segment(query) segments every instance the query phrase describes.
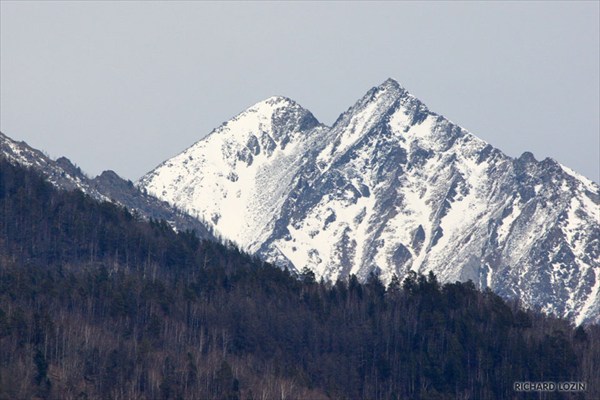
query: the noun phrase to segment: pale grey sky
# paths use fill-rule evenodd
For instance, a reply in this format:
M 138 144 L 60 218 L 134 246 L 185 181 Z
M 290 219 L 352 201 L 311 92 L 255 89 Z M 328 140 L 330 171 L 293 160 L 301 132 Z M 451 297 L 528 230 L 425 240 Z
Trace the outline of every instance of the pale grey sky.
M 314 113 L 321 122 L 330 124 L 370 88 L 391 76 L 431 108 L 513 157 L 531 150 L 539 160 L 549 156 L 592 179 L 600 182 L 599 69 L 599 2 L 356 2 L 226 2 L 20 2 L 0 1 L 0 128 L 5 134 L 48 152 L 52 157 L 67 156 L 91 176 L 109 168 L 132 181 L 195 142 L 229 118 L 258 101 L 275 94 L 290 97 Z

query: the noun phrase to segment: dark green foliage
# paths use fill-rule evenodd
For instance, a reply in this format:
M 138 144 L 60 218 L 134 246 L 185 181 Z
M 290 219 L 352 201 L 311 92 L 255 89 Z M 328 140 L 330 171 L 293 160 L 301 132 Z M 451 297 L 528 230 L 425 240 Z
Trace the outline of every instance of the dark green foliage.
M 0 398 L 37 398 L 244 399 L 276 398 L 339 399 L 419 399 L 585 398 L 571 395 L 554 393 L 523 395 L 513 392 L 514 381 L 586 381 L 588 386 L 587 398 L 599 398 L 600 327 L 573 328 L 565 321 L 522 310 L 488 291 L 478 292 L 472 282 L 441 285 L 433 274 L 426 276 L 411 274 L 401 283 L 396 277 L 386 289 L 375 274 L 362 285 L 355 276 L 332 285 L 316 282 L 313 273 L 305 269 L 299 277 L 248 256 L 232 245 L 199 241 L 192 232 L 174 233 L 164 221 L 141 222 L 125 210 L 108 203 L 98 204 L 80 193 L 57 192 L 34 173 L 0 163 Z

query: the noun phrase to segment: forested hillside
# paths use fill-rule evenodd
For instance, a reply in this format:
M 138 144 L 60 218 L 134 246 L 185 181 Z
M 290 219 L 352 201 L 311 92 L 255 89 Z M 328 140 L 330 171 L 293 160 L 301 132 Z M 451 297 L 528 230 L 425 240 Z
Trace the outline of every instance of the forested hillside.
M 334 284 L 318 283 L 307 269 L 300 277 L 246 255 L 231 245 L 199 240 L 192 232 L 174 232 L 164 221 L 145 222 L 110 203 L 99 203 L 78 192 L 57 191 L 36 173 L 0 160 L 0 399 L 42 398 L 59 399 L 405 399 L 600 398 L 600 326 L 572 327 L 569 322 L 520 309 L 517 304 L 508 304 L 492 292 L 479 292 L 471 282 L 440 285 L 435 276 L 413 276 L 385 287 L 375 275 L 362 285 L 354 276 Z M 514 393 L 514 381 L 579 381 L 587 383 L 586 393 Z

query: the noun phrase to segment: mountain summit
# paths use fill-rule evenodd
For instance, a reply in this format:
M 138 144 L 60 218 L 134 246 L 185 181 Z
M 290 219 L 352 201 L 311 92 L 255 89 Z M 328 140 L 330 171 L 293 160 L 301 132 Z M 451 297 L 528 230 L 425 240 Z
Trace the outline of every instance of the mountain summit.
M 529 152 L 515 160 L 428 108 L 391 78 L 368 92 L 337 119 L 332 128 L 320 124 L 311 113 L 287 98 L 273 97 L 250 107 L 180 154 L 163 163 L 140 180 L 137 185 L 182 210 L 207 221 L 217 233 L 277 264 L 300 271 L 306 266 L 328 281 L 354 274 L 365 280 L 372 271 L 388 282 L 395 275 L 401 278 L 411 271 L 432 271 L 444 281 L 471 280 L 480 287 L 488 287 L 506 298 L 519 297 L 525 305 L 579 322 L 600 321 L 600 189 L 596 184 L 549 158 L 538 162 Z

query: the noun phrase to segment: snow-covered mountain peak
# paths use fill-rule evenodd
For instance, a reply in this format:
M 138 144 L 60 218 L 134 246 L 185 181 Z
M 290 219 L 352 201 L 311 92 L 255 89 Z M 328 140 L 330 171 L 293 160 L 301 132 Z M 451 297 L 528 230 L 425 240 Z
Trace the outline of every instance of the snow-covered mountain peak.
M 321 124 L 318 120 L 307 110 L 291 99 L 281 96 L 272 96 L 251 106 L 217 128 L 206 138 L 196 144 L 212 139 L 213 135 L 221 136 L 226 141 L 239 143 L 245 146 L 250 141 L 250 146 L 256 148 L 256 140 L 260 140 L 260 136 L 264 137 L 263 141 L 270 141 L 264 134 L 267 133 L 277 142 L 281 141 L 284 147 L 290 140 L 290 135 L 300 131 L 305 131 Z M 269 143 L 264 143 L 267 147 L 271 147 Z
M 276 95 L 277 96 L 272 96 L 258 102 L 249 108 L 249 110 L 253 110 L 266 109 L 270 107 L 272 108 L 291 107 L 298 107 L 303 108 L 293 100 L 289 98 L 284 96 Z
M 280 96 L 273 96 L 258 102 L 236 116 L 232 120 L 248 117 L 252 115 L 258 118 L 270 119 L 272 115 L 283 109 L 295 110 L 299 112 L 305 111 L 302 107 L 294 101 L 286 97 Z
M 600 320 L 600 188 L 552 159 L 537 161 L 531 152 L 513 159 L 427 107 L 394 80 L 390 79 L 371 89 L 338 118 L 331 128 L 318 123 L 311 113 L 285 97 L 273 97 L 256 104 L 216 129 L 214 133 L 146 175 L 139 184 L 160 198 L 210 222 L 217 233 L 277 264 L 299 271 L 308 266 L 320 278 L 335 280 L 354 274 L 364 280 L 374 271 L 386 282 L 395 274 L 401 278 L 409 271 L 434 272 L 442 281 L 471 280 L 481 287 L 489 287 L 505 297 L 519 296 L 525 305 L 580 321 Z
M 407 132 L 409 127 L 420 125 L 429 115 L 437 117 L 437 115 L 429 112 L 428 108 L 419 100 L 394 80 L 390 78 L 378 86 L 373 87 L 369 91 L 344 113 L 339 116 L 328 135 L 327 146 L 320 150 L 317 160 L 318 168 L 322 171 L 327 171 L 339 160 L 344 160 L 347 153 L 366 142 L 379 143 L 397 140 Z M 413 135 L 430 130 L 425 129 L 420 131 L 415 130 L 409 132 Z M 393 134 L 390 129 L 392 125 L 397 132 Z
M 349 124 L 353 131 L 361 131 L 368 132 L 369 126 L 382 122 L 386 122 L 391 116 L 399 111 L 406 115 L 409 115 L 412 122 L 421 122 L 430 113 L 427 107 L 423 103 L 404 88 L 396 81 L 390 78 L 378 86 L 372 88 L 360 99 L 344 113 L 343 112 L 334 124 L 333 129 L 339 126 L 343 126 L 347 130 Z
M 399 97 L 404 96 L 412 96 L 406 88 L 404 87 L 397 81 L 392 78 L 388 78 L 383 82 L 379 85 L 372 88 L 367 94 L 368 96 L 372 91 L 379 92 L 384 92 L 388 95 Z
M 390 77 L 391 78 L 387 78 L 379 87 L 391 87 L 402 88 L 402 86 L 394 79 Z
M 211 223 L 216 232 L 252 251 L 270 231 L 284 199 L 285 194 L 299 166 L 306 162 L 305 153 L 320 143 L 328 129 L 317 121 L 311 113 L 289 98 L 274 96 L 255 104 L 223 124 L 209 135 L 178 155 L 162 164 L 140 180 L 139 184 L 150 192 L 196 216 L 202 216 Z
M 407 96 L 411 96 L 409 92 L 396 81 L 390 78 L 381 84 L 370 89 L 362 98 L 358 100 L 352 108 L 361 108 L 371 103 L 376 103 L 381 104 L 382 101 L 386 100 L 391 103 L 398 100 L 403 97 Z

